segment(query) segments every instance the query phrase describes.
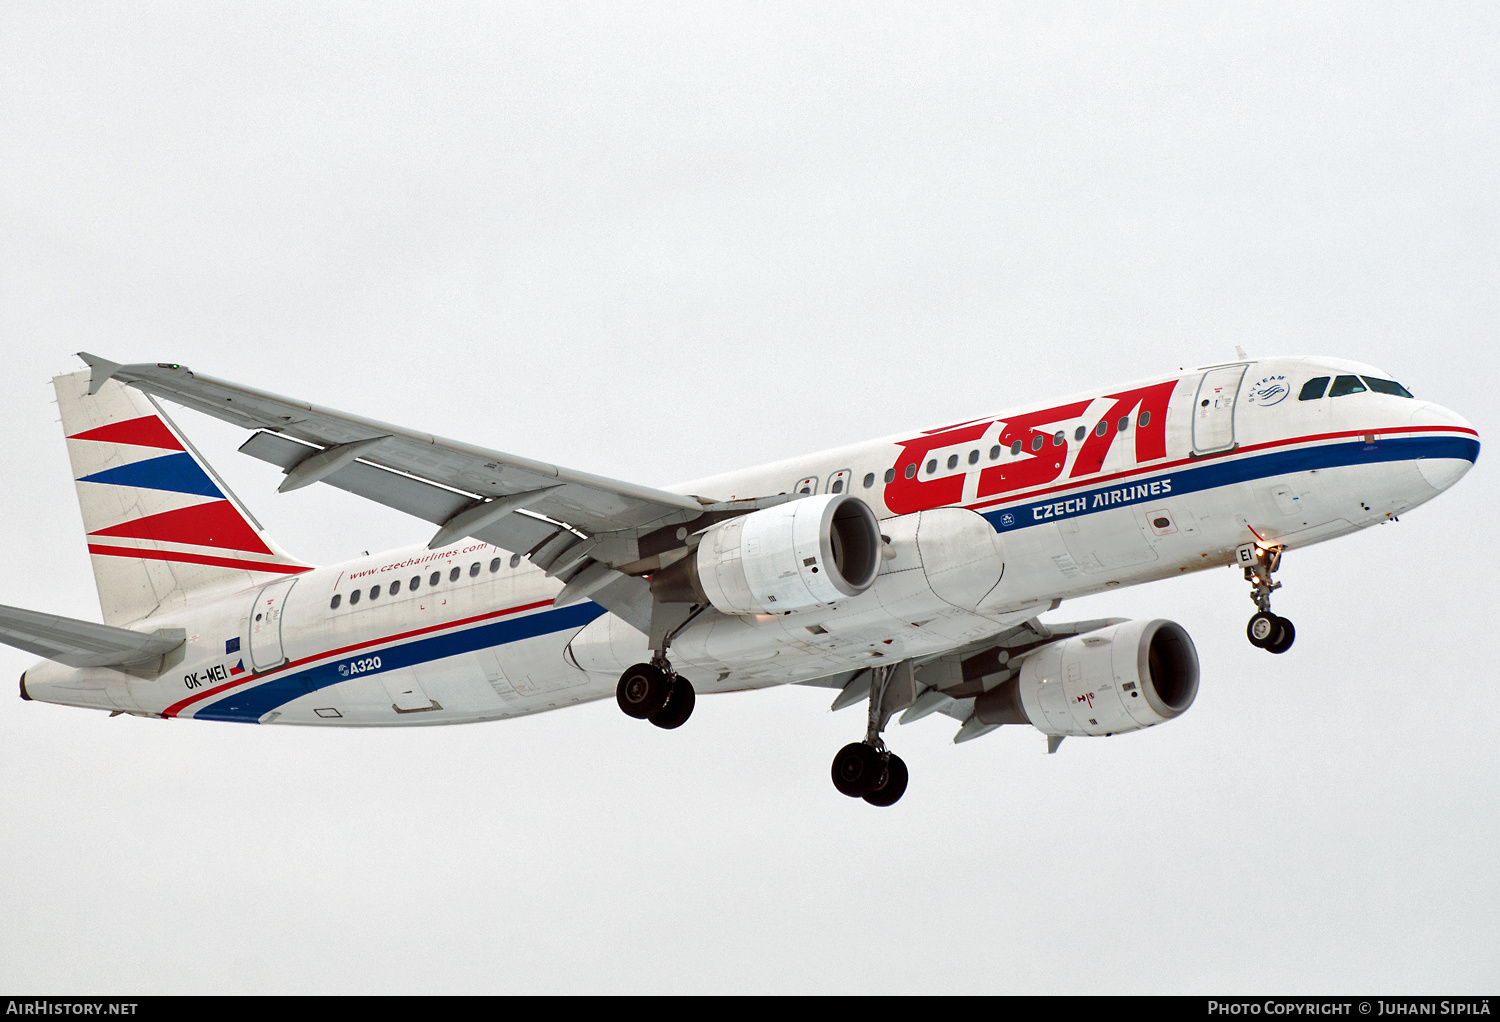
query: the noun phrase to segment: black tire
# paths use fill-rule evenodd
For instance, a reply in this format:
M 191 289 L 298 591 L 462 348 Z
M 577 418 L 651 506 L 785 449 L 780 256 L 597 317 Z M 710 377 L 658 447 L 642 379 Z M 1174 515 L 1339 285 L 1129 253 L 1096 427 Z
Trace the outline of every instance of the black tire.
M 1282 654 L 1288 651 L 1294 643 L 1296 634 L 1295 629 L 1291 621 L 1285 618 L 1278 618 L 1278 622 L 1281 627 L 1276 640 L 1265 647 L 1272 654 Z
M 871 746 L 862 742 L 845 745 L 834 758 L 831 772 L 834 785 L 842 794 L 854 798 L 861 798 L 874 791 L 881 782 L 884 769 L 879 753 Z
M 887 760 L 884 781 L 875 790 L 864 796 L 864 800 L 872 805 L 884 807 L 895 804 L 902 796 L 906 790 L 909 778 L 907 767 L 899 756 L 891 754 Z
M 623 673 L 617 687 L 617 703 L 628 716 L 638 719 L 647 719 L 664 709 L 671 693 L 672 681 L 665 673 L 650 664 L 642 663 L 633 666 Z
M 675 729 L 685 723 L 692 713 L 695 705 L 695 691 L 691 683 L 681 676 L 673 676 L 669 698 L 665 707 L 657 713 L 648 718 L 653 725 L 663 729 Z
M 1258 648 L 1266 648 L 1278 638 L 1281 628 L 1280 623 L 1281 619 L 1267 611 L 1260 611 L 1250 617 L 1246 630 L 1247 638 L 1252 645 Z

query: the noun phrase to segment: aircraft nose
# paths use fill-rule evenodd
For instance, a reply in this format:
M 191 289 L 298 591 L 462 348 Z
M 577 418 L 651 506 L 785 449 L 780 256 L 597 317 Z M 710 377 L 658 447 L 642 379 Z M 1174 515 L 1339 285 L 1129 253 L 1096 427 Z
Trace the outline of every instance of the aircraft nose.
M 1442 438 L 1435 430 L 1434 441 L 1441 445 L 1432 455 L 1420 458 L 1417 462 L 1419 470 L 1428 483 L 1440 491 L 1449 488 L 1467 473 L 1477 459 L 1479 448 L 1477 432 L 1467 420 L 1453 411 L 1433 403 L 1423 403 L 1413 413 L 1410 421 L 1412 426 L 1432 426 L 1459 431 L 1465 431 L 1470 435 L 1463 437 Z

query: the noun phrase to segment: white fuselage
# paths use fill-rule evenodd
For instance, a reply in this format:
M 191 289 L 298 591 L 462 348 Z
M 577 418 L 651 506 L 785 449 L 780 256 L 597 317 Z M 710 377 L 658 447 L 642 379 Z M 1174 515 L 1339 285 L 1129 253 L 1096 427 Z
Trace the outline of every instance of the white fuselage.
M 703 693 L 805 681 L 973 644 L 1073 597 L 1235 562 L 1235 549 L 1254 540 L 1291 549 L 1378 524 L 1432 498 L 1463 475 L 1478 454 L 1477 433 L 1458 416 L 1428 402 L 1373 391 L 1300 401 L 1299 390 L 1310 377 L 1384 373 L 1340 360 L 1285 357 L 1194 370 L 671 487 L 674 491 L 719 500 L 792 492 L 850 492 L 873 507 L 889 540 L 880 574 L 868 590 L 843 602 L 782 615 L 703 614 L 673 639 L 671 661 Z M 561 585 L 524 559 L 483 543 L 465 541 L 434 552 L 418 546 L 309 571 L 254 589 L 212 593 L 184 611 L 152 616 L 131 626 L 142 631 L 184 627 L 189 638 L 179 661 L 158 677 L 42 662 L 25 673 L 24 690 L 34 699 L 144 714 L 253 722 L 367 726 L 456 723 L 517 716 L 613 695 L 621 669 L 649 657 L 646 636 L 592 602 L 552 607 Z

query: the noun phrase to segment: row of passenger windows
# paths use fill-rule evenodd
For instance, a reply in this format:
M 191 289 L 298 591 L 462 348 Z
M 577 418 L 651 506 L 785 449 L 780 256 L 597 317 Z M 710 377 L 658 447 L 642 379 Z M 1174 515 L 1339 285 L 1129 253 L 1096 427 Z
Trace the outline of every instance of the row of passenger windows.
M 844 490 L 844 472 L 834 474 L 829 486 L 829 492 L 836 494 Z M 1119 418 L 1113 425 L 1115 432 L 1122 433 L 1129 431 L 1132 418 L 1127 415 Z M 810 494 L 816 491 L 816 479 L 809 478 L 797 484 L 799 492 Z M 1111 422 L 1099 421 L 1093 429 L 1094 435 L 1102 437 L 1111 431 Z M 1030 445 L 1033 452 L 1041 451 L 1048 441 L 1043 435 L 1035 435 Z M 1067 432 L 1059 429 L 1050 438 L 1052 446 L 1062 446 L 1066 441 Z M 988 456 L 990 461 L 998 461 L 1006 447 L 996 444 L 989 449 Z M 1074 442 L 1082 442 L 1090 432 L 1088 427 L 1080 425 L 1073 432 Z M 1018 456 L 1023 452 L 1024 442 L 1017 439 L 1008 446 L 1011 456 Z M 976 448 L 967 454 L 967 465 L 977 465 L 981 458 L 981 450 Z M 1150 411 L 1142 411 L 1137 420 L 1137 425 L 1142 428 L 1148 426 L 1151 419 Z M 862 484 L 865 489 L 873 488 L 877 476 L 872 471 L 863 477 Z M 947 469 L 952 470 L 958 467 L 960 459 L 959 454 L 951 454 L 946 460 Z M 925 465 L 925 472 L 930 475 L 938 470 L 939 459 L 930 459 Z M 913 463 L 907 465 L 904 474 L 907 479 L 915 478 L 919 465 Z M 889 484 L 895 480 L 896 470 L 892 468 L 884 471 L 883 482 Z
M 1376 378 L 1351 375 L 1341 375 L 1334 378 L 1330 388 L 1330 377 L 1325 376 L 1311 379 L 1303 386 L 1298 399 L 1304 401 L 1322 399 L 1326 388 L 1328 397 L 1338 397 L 1367 391 L 1407 398 L 1414 396 L 1397 382 Z
M 380 598 L 383 592 L 393 597 L 402 591 L 403 581 L 397 580 L 386 585 L 376 584 L 367 590 L 355 589 L 348 593 L 349 606 L 358 605 L 365 596 L 372 601 Z M 403 584 L 408 591 L 417 592 L 423 584 L 422 575 L 416 575 Z M 425 581 L 428 587 L 436 587 L 442 582 L 443 572 L 434 570 Z M 456 566 L 448 571 L 448 582 L 457 582 L 465 572 L 463 568 Z M 489 562 L 489 573 L 498 573 L 504 562 L 504 558 L 496 557 Z M 479 576 L 482 569 L 482 562 L 473 562 L 468 569 L 468 576 L 472 578 Z M 338 593 L 331 598 L 330 609 L 338 609 L 343 602 L 344 594 Z M 520 565 L 521 556 L 518 552 L 510 556 L 509 564 L 512 569 Z

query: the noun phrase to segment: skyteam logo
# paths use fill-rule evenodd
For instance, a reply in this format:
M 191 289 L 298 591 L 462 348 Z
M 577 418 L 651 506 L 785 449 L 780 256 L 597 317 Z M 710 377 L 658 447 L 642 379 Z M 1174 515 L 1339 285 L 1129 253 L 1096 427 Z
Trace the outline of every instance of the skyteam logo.
M 1001 515 L 1000 518 L 1002 525 L 1007 528 L 1012 527 L 1015 523 L 1015 519 L 1013 514 L 1008 512 Z
M 1264 407 L 1272 406 L 1281 402 L 1290 394 L 1290 388 L 1284 375 L 1273 375 L 1259 380 L 1250 387 L 1247 399 L 1247 403 Z

